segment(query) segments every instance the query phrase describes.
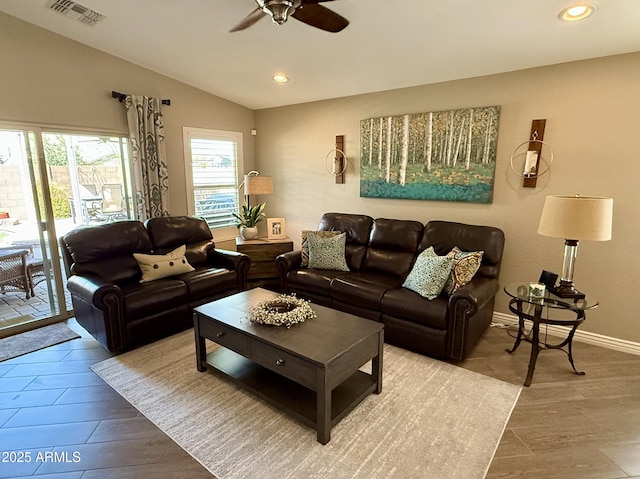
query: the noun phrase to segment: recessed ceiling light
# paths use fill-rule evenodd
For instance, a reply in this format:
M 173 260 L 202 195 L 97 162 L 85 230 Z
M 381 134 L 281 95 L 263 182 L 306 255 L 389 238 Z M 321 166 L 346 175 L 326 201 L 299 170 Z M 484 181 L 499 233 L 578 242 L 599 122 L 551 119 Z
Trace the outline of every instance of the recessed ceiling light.
M 273 80 L 278 83 L 285 83 L 289 81 L 288 77 L 284 75 L 280 74 L 277 74 L 273 76 Z
M 566 8 L 561 11 L 558 16 L 560 20 L 569 22 L 572 21 L 576 21 L 584 19 L 591 15 L 595 10 L 595 6 L 586 3 L 584 4 L 577 4 Z

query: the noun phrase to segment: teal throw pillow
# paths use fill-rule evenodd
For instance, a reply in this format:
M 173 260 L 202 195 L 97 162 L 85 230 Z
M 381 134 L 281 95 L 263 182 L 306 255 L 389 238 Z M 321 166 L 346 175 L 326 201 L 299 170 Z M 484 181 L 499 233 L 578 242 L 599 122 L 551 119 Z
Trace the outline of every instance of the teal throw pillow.
M 309 248 L 309 268 L 344 271 L 349 271 L 345 256 L 346 237 L 346 233 L 342 233 L 331 237 L 324 237 L 315 233 L 310 230 L 307 234 L 307 240 Z
M 427 299 L 432 300 L 439 296 L 443 289 L 446 282 L 450 275 L 453 258 L 446 256 L 437 256 L 432 246 L 418 256 L 411 271 L 404 282 L 403 287 L 414 291 Z

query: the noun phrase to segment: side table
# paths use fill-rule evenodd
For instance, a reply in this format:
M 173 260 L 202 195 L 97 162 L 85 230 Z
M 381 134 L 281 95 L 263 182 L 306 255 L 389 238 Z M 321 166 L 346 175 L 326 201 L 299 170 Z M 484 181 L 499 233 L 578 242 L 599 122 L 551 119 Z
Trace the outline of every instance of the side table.
M 293 250 L 293 242 L 290 238 L 273 240 L 259 238 L 252 240 L 246 240 L 241 237 L 236 237 L 236 247 L 238 252 L 248 255 L 251 261 L 251 265 L 247 275 L 248 288 L 261 287 L 276 291 L 279 290 L 280 284 L 279 273 L 276 266 L 275 259 L 280 254 Z
M 524 386 L 530 387 L 538 355 L 541 349 L 559 349 L 566 353 L 572 368 L 576 374 L 582 375 L 586 374 L 576 370 L 572 353 L 572 343 L 574 335 L 577 329 L 586 319 L 586 310 L 595 308 L 599 305 L 595 299 L 587 295 L 583 298 L 576 299 L 568 298 L 558 298 L 547 290 L 543 299 L 529 297 L 528 283 L 511 283 L 504 287 L 505 293 L 511 297 L 509 309 L 518 316 L 518 331 L 513 348 L 505 350 L 509 353 L 515 352 L 523 339 L 531 344 L 531 351 L 529 364 Z M 571 328 L 566 338 L 558 344 L 549 344 L 545 341 L 540 343 L 540 324 L 565 326 Z M 530 334 L 525 333 L 525 321 L 532 321 L 532 326 Z M 561 314 L 568 318 L 560 318 Z M 557 316 L 552 319 L 551 314 Z

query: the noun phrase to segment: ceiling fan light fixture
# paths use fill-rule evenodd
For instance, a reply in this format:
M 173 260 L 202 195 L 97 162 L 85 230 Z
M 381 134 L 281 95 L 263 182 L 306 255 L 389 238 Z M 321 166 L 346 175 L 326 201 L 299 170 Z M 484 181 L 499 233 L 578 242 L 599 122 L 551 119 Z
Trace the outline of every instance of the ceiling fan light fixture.
M 262 8 L 264 12 L 271 16 L 273 22 L 279 25 L 284 24 L 287 20 L 290 14 L 292 14 L 295 10 L 294 2 L 291 0 L 266 0 Z
M 588 17 L 595 12 L 595 6 L 587 3 L 577 4 L 571 6 L 564 9 L 559 13 L 558 18 L 563 21 L 568 22 L 577 21 L 582 20 Z

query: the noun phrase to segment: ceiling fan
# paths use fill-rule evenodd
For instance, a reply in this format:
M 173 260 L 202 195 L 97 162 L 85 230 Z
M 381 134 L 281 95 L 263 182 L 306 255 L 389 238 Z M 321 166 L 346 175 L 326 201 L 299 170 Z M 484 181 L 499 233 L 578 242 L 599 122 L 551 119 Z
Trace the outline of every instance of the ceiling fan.
M 258 7 L 246 17 L 237 25 L 229 31 L 232 32 L 243 30 L 251 26 L 268 14 L 274 23 L 281 25 L 290 17 L 312 26 L 329 32 L 336 33 L 344 29 L 350 23 L 346 19 L 329 9 L 319 4 L 321 3 L 334 0 L 255 0 Z

